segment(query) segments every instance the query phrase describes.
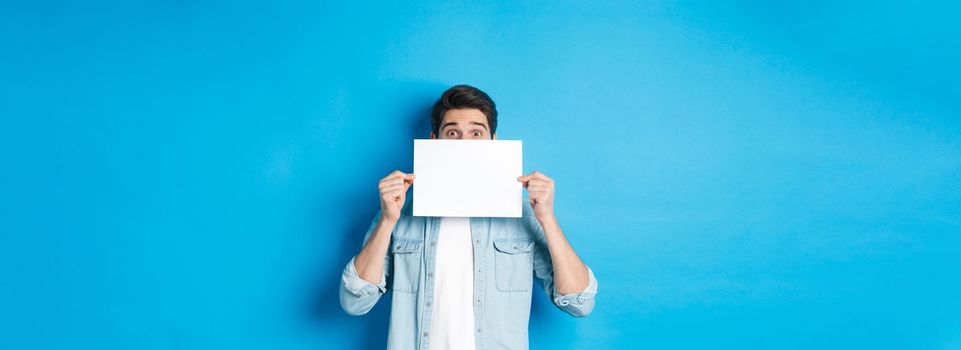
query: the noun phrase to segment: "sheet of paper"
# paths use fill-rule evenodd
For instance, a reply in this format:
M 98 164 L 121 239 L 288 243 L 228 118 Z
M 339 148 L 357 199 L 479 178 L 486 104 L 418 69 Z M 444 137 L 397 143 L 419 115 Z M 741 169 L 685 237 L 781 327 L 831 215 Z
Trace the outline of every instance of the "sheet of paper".
M 413 186 L 413 216 L 462 217 L 522 217 L 522 184 L 516 180 L 522 173 L 522 141 L 516 140 L 414 140 L 414 165 L 413 170 L 416 177 Z

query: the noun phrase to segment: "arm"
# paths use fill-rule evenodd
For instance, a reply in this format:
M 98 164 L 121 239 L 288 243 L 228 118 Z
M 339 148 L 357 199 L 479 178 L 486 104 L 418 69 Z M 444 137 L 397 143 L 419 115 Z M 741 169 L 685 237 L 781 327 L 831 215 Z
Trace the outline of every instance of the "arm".
M 349 261 L 343 272 L 340 293 L 341 306 L 350 315 L 362 315 L 367 313 L 377 302 L 386 291 L 391 261 L 391 257 L 387 252 L 390 242 L 392 232 L 400 216 L 400 210 L 403 206 L 406 199 L 406 193 L 412 184 L 415 175 L 395 171 L 380 181 L 379 186 L 381 201 L 381 210 L 372 222 L 365 236 L 363 247 L 359 253 Z
M 533 209 L 535 221 L 528 219 L 532 230 L 538 233 L 539 247 L 547 246 L 547 252 L 540 251 L 535 258 L 535 274 L 556 305 L 563 310 L 575 316 L 586 316 L 592 311 L 597 288 L 597 282 L 592 270 L 582 262 L 567 240 L 553 212 L 554 181 L 545 175 L 536 171 L 529 175 L 518 178 L 528 190 L 530 203 Z
M 544 232 L 552 263 L 555 286 L 558 292 L 562 294 L 568 294 L 577 293 L 583 291 L 588 287 L 589 281 L 589 275 L 587 266 L 583 263 L 565 237 L 555 218 L 543 220 L 537 219 Z
M 386 219 L 382 216 L 378 215 L 379 219 L 375 218 L 375 224 L 373 224 L 373 233 L 369 232 L 363 248 L 353 259 L 353 263 L 359 277 L 364 280 L 370 283 L 378 283 L 382 282 L 385 271 L 385 259 L 390 242 L 391 234 L 396 224 L 396 220 Z
M 391 256 L 387 254 L 381 254 L 379 278 L 373 279 L 363 279 L 357 269 L 359 253 L 349 261 L 343 271 L 339 293 L 341 306 L 348 314 L 356 316 L 363 315 L 369 312 L 387 290 L 387 281 L 390 276 L 386 271 L 390 271 L 391 261 Z M 372 221 L 370 227 L 364 237 L 364 247 L 361 251 L 368 250 L 374 244 L 372 239 L 384 225 L 380 225 L 382 213 L 378 213 Z M 367 261 L 367 266 L 376 265 Z M 366 272 L 369 274 L 369 267 Z M 387 235 L 391 235 L 388 230 Z

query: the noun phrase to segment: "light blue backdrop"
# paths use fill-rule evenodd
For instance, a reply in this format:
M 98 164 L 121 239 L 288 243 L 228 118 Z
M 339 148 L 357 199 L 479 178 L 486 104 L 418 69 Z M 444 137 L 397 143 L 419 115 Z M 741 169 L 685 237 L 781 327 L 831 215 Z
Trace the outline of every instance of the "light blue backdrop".
M 601 289 L 593 316 L 577 320 L 554 309 L 543 294 L 535 294 L 530 340 L 534 348 L 708 349 L 713 348 L 822 348 L 961 349 L 961 29 L 956 18 L 960 7 L 926 2 L 741 1 L 708 3 L 638 2 L 579 4 L 370 3 L 342 5 L 311 2 L 187 1 L 107 2 L 13 0 L 0 4 L 0 349 L 379 349 L 385 345 L 388 302 L 361 319 L 341 312 L 336 295 L 341 268 L 360 247 L 363 231 L 378 206 L 375 181 L 393 169 L 411 170 L 412 139 L 427 137 L 429 104 L 449 85 L 468 82 L 488 91 L 500 106 L 500 137 L 525 141 L 525 171 L 541 170 L 557 179 L 557 213 L 574 247 L 597 272 Z

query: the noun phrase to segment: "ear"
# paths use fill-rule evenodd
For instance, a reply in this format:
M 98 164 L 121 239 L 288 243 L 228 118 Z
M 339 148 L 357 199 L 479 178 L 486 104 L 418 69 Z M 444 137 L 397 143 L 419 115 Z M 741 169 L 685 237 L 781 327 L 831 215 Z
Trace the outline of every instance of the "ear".
M 430 139 L 436 139 L 436 136 L 434 132 L 432 131 L 430 134 Z

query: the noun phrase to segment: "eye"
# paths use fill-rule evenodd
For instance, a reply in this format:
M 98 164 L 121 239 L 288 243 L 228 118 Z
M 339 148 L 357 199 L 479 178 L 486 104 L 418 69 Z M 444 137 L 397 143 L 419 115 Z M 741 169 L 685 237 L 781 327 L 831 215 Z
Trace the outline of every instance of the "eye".
M 482 136 L 481 133 L 482 132 L 477 131 L 476 130 L 473 134 L 474 137 L 478 137 Z
M 447 133 L 448 136 L 456 136 L 456 131 L 452 130 L 449 130 Z

